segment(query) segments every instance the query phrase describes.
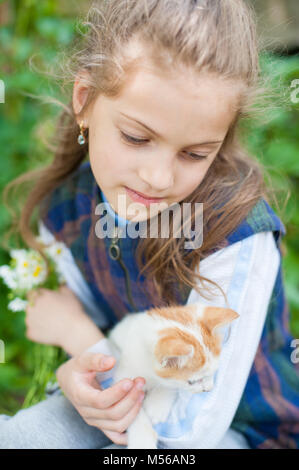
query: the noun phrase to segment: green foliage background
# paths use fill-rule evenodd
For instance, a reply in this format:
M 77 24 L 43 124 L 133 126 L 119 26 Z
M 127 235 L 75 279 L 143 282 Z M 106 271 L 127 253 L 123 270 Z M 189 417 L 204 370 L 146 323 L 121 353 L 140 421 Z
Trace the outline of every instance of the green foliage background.
M 9 4 L 7 21 L 0 25 L 0 78 L 5 82 L 5 103 L 0 105 L 0 136 L 1 148 L 0 171 L 0 192 L 6 184 L 18 175 L 35 166 L 48 161 L 52 156 L 44 147 L 39 136 L 40 125 L 55 118 L 59 109 L 52 106 L 46 106 L 24 94 L 51 95 L 59 98 L 60 91 L 54 88 L 48 77 L 29 67 L 29 58 L 37 53 L 35 61 L 41 69 L 52 63 L 61 49 L 72 44 L 77 34 L 76 28 L 78 15 L 88 6 L 88 2 L 80 2 L 81 11 L 77 8 L 79 2 L 52 0 L 12 0 Z M 294 103 L 288 109 L 280 108 L 273 113 L 273 119 L 266 125 L 251 125 L 247 140 L 249 150 L 263 162 L 272 178 L 273 184 L 281 189 L 282 194 L 291 191 L 291 196 L 285 208 L 282 219 L 287 229 L 286 241 L 287 253 L 283 261 L 285 277 L 286 292 L 291 310 L 291 330 L 294 336 L 299 338 L 299 284 L 297 275 L 299 264 L 299 211 L 298 204 L 299 182 L 299 160 L 298 156 L 299 142 L 299 104 Z M 33 374 L 33 343 L 25 337 L 25 326 L 23 314 L 6 311 L 7 290 L 0 280 L 0 337 L 5 343 L 5 363 L 0 364 L 0 412 L 12 415 L 21 407 Z M 290 87 L 292 81 L 299 78 L 299 57 L 282 57 L 269 55 L 263 58 L 263 64 L 266 69 L 271 66 L 281 81 L 281 86 L 292 91 Z M 1 205 L 0 210 L 0 228 L 2 235 L 9 227 L 9 214 Z M 0 265 L 8 263 L 8 253 L 0 249 Z M 6 2 L 0 2 L 0 8 Z

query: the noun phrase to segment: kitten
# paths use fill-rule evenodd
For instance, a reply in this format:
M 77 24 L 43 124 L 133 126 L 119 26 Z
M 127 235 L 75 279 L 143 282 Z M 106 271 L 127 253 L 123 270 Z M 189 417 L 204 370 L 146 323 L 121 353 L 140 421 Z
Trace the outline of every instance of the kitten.
M 109 333 L 107 337 L 113 347 L 119 349 L 118 360 L 114 368 L 114 381 L 117 382 L 124 378 L 144 377 L 146 381 L 144 388 L 145 398 L 138 414 L 127 430 L 128 434 L 128 449 L 157 449 L 157 434 L 152 425 L 167 420 L 177 389 L 186 390 L 193 393 L 209 392 L 213 387 L 214 383 L 214 374 L 218 367 L 223 336 L 219 333 L 222 327 L 240 316 L 232 309 L 208 306 L 201 304 L 191 304 L 183 306 L 156 308 L 139 313 L 126 315 Z

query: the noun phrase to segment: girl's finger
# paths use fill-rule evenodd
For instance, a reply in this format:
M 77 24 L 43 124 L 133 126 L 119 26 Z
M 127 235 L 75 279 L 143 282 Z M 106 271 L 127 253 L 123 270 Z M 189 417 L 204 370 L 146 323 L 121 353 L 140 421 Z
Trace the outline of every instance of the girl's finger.
M 90 411 L 90 416 L 84 415 L 85 419 L 88 420 L 88 423 L 101 429 L 106 429 L 110 431 L 119 432 L 125 432 L 136 417 L 139 412 L 142 405 L 141 401 L 137 401 L 131 410 L 121 419 L 116 421 L 109 419 L 102 419 L 104 418 L 99 419 L 93 418 L 94 414 Z
M 133 409 L 135 405 L 142 402 L 144 397 L 144 392 L 135 385 L 133 389 L 121 400 L 111 407 L 105 410 L 106 412 L 107 419 L 110 419 L 118 421 L 122 419 Z
M 143 398 L 140 402 L 140 397 L 141 393 L 144 398 L 144 393 L 134 387 L 127 395 L 115 405 L 109 408 L 104 409 L 100 409 L 96 407 L 92 407 L 85 404 L 79 405 L 82 412 L 81 414 L 88 419 L 116 421 L 119 421 L 125 417 L 132 409 L 138 402 L 143 403 Z
M 36 289 L 34 289 L 27 292 L 26 297 L 27 295 L 27 300 L 33 305 L 35 300 L 38 295 L 38 290 Z
M 68 287 L 66 283 L 64 283 L 59 286 L 59 291 L 64 292 L 72 292 L 70 288 Z
M 91 393 L 92 387 L 84 385 L 84 393 L 89 391 L 88 396 L 88 404 L 84 396 L 82 402 L 86 405 L 91 406 L 95 408 L 104 409 L 106 410 L 124 398 L 133 387 L 134 383 L 132 380 L 124 379 L 108 388 L 101 391 L 93 390 L 93 394 Z M 100 394 L 96 400 L 92 400 L 92 397 L 95 397 L 94 393 Z
M 126 378 L 107 389 L 101 389 L 101 404 L 96 395 L 91 396 L 88 389 L 85 387 L 93 388 L 92 381 L 90 385 L 82 384 L 81 390 L 82 392 L 80 398 L 80 404 L 85 407 L 97 409 L 95 410 L 101 413 L 93 415 L 101 419 L 111 419 L 118 420 L 127 414 L 139 399 L 142 389 L 145 384 L 144 379 L 138 377 L 138 380 L 133 382 L 134 386 L 132 386 L 129 392 L 122 388 L 126 383 Z M 112 406 L 107 406 L 110 402 Z M 141 389 L 139 386 L 140 383 Z
M 93 386 L 84 383 L 80 383 L 80 384 L 73 393 L 74 399 L 77 406 L 84 407 L 92 408 L 100 410 L 101 408 L 101 396 L 102 390 L 96 390 Z
M 89 352 L 85 352 L 74 358 L 77 368 L 81 372 L 85 372 L 94 371 L 101 372 L 106 371 L 112 368 L 115 364 L 115 359 L 111 356 L 106 356 L 105 354 Z M 103 362 L 105 358 L 105 363 Z
M 95 373 L 92 377 L 91 375 L 90 381 L 91 382 L 89 382 L 91 386 L 98 390 L 103 390 L 99 383 L 96 379 L 96 375 Z
M 128 440 L 127 433 L 120 433 L 112 431 L 104 430 L 101 431 L 114 443 L 118 445 L 128 446 Z
M 113 405 L 124 397 L 128 393 L 127 389 L 122 388 L 123 385 L 131 383 L 128 380 L 124 380 L 109 388 L 102 390 L 97 390 L 92 386 L 86 383 L 82 383 L 78 386 L 74 395 L 75 400 L 78 406 L 82 405 L 100 410 L 104 410 L 108 408 Z M 132 386 L 133 386 L 133 382 L 131 382 Z

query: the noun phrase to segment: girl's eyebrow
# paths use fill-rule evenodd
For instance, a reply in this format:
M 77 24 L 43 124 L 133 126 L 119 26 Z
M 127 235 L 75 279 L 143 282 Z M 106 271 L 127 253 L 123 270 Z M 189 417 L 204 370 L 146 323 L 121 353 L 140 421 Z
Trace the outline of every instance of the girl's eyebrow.
M 120 114 L 129 119 L 134 121 L 143 127 L 156 136 L 161 138 L 161 136 L 155 131 L 149 127 L 145 124 L 135 118 L 129 116 L 122 112 L 120 112 Z M 217 141 L 214 141 L 197 143 L 189 145 L 191 147 L 200 145 L 217 144 L 224 142 L 221 140 Z

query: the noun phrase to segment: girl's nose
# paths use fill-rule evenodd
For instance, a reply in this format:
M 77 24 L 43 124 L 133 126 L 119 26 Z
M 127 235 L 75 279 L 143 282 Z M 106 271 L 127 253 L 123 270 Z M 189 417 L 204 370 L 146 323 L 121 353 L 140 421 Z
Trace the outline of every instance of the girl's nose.
M 174 183 L 174 166 L 173 162 L 166 164 L 162 165 L 161 158 L 159 163 L 158 158 L 155 164 L 140 168 L 138 172 L 138 176 L 153 189 L 151 192 L 157 192 L 156 195 L 158 198 L 158 192 L 161 191 L 166 190 L 172 187 Z

